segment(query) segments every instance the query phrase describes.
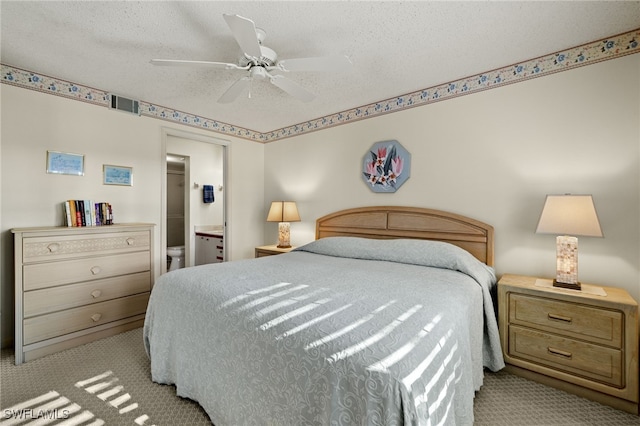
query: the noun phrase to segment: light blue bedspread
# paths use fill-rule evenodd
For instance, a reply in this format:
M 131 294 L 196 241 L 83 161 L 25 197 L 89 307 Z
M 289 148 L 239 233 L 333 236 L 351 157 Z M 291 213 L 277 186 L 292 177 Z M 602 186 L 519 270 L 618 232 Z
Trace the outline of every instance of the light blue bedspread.
M 483 365 L 495 371 L 504 366 L 490 291 L 496 280 L 492 270 L 461 249 L 445 243 L 411 240 L 375 240 L 345 237 L 324 238 L 282 255 L 187 268 L 165 274 L 156 281 L 150 298 L 144 329 L 144 343 L 151 360 L 151 374 L 154 382 L 176 385 L 178 395 L 200 402 L 215 425 L 438 425 L 472 425 L 474 392 L 482 385 Z

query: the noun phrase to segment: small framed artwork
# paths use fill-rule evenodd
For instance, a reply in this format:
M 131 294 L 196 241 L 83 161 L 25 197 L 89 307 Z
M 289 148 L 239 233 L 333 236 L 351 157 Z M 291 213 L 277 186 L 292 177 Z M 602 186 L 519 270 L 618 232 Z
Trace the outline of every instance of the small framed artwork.
M 109 185 L 132 186 L 133 183 L 132 178 L 132 167 L 117 166 L 111 165 L 103 165 L 103 184 Z
M 83 176 L 84 174 L 84 155 L 78 154 L 68 153 L 53 151 L 47 151 L 46 172 L 52 174 L 61 174 Z
M 364 156 L 362 166 L 362 176 L 365 181 L 373 192 L 380 193 L 392 193 L 398 190 L 410 176 L 411 164 L 411 155 L 397 140 L 389 140 L 375 143 Z

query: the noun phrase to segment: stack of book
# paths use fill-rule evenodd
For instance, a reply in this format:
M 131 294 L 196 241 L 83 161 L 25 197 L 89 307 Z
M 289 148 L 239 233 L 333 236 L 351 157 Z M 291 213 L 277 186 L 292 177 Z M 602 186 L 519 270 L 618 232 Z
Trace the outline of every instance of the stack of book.
M 103 202 L 95 203 L 90 200 L 68 200 L 63 203 L 64 207 L 64 212 L 66 220 L 66 226 L 71 227 L 94 226 L 109 225 L 113 224 L 113 216 L 112 207 L 109 203 Z

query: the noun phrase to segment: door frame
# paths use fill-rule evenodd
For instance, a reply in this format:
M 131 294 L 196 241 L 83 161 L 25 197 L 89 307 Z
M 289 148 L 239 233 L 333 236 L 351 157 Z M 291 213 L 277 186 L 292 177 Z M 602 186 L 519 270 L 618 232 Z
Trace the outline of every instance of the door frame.
M 175 137 L 200 142 L 218 145 L 223 148 L 223 170 L 222 195 L 223 209 L 223 233 L 224 237 L 223 252 L 223 261 L 227 261 L 227 254 L 230 253 L 230 238 L 228 222 L 229 214 L 229 197 L 227 196 L 229 189 L 228 172 L 230 141 L 218 138 L 162 126 L 161 147 L 161 213 L 160 236 L 160 273 L 163 274 L 167 272 L 167 261 L 166 257 L 167 233 L 166 225 L 167 221 L 167 186 L 166 182 L 167 166 L 167 141 L 168 137 Z M 190 221 L 190 209 L 185 209 L 185 265 L 191 265 L 191 238 L 189 238 L 192 232 L 192 225 Z M 187 180 L 190 173 L 185 169 L 185 187 L 189 187 L 191 183 Z

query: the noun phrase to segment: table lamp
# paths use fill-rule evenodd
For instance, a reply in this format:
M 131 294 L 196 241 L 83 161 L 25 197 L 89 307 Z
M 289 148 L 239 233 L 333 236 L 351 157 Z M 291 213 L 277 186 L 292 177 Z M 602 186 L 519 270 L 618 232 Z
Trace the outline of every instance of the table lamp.
M 296 222 L 301 220 L 295 203 L 290 201 L 274 201 L 271 205 L 267 219 L 268 222 L 279 222 L 279 240 L 277 247 L 280 248 L 290 248 L 290 222 Z
M 578 236 L 588 236 L 599 237 L 603 236 L 591 195 L 579 195 L 565 194 L 563 195 L 547 195 L 546 200 L 538 224 L 536 233 L 559 235 L 556 239 L 556 277 L 553 282 L 553 286 L 580 290 L 581 286 L 578 280 Z

